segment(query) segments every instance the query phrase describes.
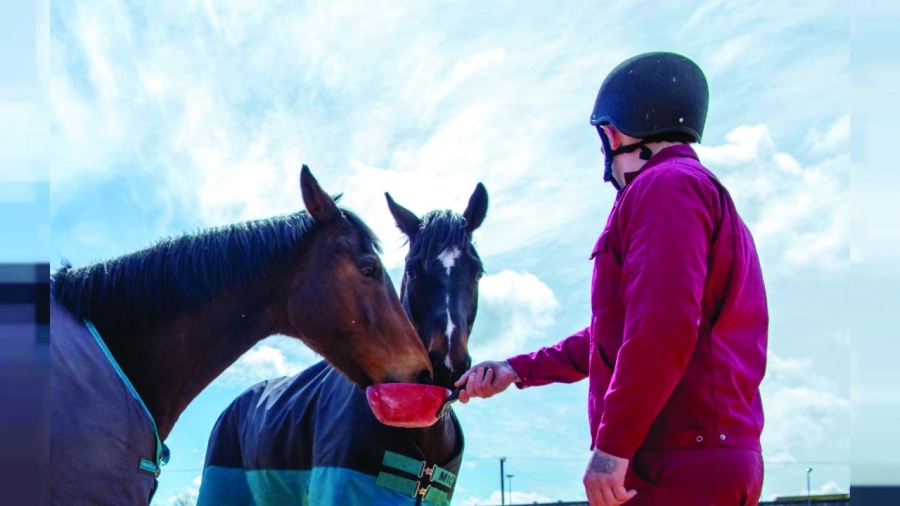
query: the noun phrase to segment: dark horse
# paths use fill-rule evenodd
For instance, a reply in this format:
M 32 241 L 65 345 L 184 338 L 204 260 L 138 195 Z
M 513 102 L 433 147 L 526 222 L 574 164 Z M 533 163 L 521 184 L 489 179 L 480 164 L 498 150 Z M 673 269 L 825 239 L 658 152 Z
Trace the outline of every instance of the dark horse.
M 307 212 L 237 224 L 163 241 L 151 248 L 77 270 L 66 264 L 52 278 L 51 369 L 51 490 L 54 504 L 147 505 L 155 491 L 160 467 L 168 459 L 163 442 L 188 404 L 223 371 L 262 338 L 277 334 L 299 338 L 360 387 L 383 382 L 431 382 L 430 361 L 378 256 L 378 240 L 360 218 L 335 204 L 304 165 L 299 182 Z
M 279 505 L 416 504 L 449 505 L 462 459 L 464 435 L 452 409 L 433 426 L 416 429 L 403 429 L 385 426 L 375 419 L 362 391 L 323 361 L 294 376 L 264 381 L 243 393 L 222 413 L 211 435 L 201 484 L 198 506 Z M 479 183 L 463 215 L 445 211 L 431 211 L 421 219 L 386 195 L 391 214 L 410 242 L 401 289 L 402 304 L 413 323 L 432 361 L 435 383 L 450 389 L 471 364 L 467 346 L 477 310 L 478 286 L 484 267 L 471 241 L 473 231 L 481 225 L 487 210 L 487 191 Z

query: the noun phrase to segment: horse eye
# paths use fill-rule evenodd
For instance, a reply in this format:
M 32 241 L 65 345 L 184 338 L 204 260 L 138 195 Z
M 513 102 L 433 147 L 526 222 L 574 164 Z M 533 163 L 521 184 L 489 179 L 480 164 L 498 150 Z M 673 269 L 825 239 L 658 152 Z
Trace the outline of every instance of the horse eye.
M 408 280 L 413 280 L 416 278 L 416 274 L 414 270 L 412 269 L 407 269 L 406 272 L 406 276 Z
M 377 270 L 375 266 L 371 264 L 367 264 L 360 266 L 360 273 L 364 276 L 368 278 L 376 278 Z

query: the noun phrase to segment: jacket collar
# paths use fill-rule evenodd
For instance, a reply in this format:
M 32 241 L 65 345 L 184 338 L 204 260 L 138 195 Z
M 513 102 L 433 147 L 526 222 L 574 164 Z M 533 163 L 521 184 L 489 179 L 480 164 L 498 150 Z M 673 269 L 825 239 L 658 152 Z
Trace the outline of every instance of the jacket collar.
M 636 178 L 645 171 L 670 159 L 678 157 L 689 157 L 699 161 L 698 156 L 689 144 L 679 144 L 664 148 L 657 153 L 649 160 L 637 171 L 631 172 L 624 174 L 626 187 Z

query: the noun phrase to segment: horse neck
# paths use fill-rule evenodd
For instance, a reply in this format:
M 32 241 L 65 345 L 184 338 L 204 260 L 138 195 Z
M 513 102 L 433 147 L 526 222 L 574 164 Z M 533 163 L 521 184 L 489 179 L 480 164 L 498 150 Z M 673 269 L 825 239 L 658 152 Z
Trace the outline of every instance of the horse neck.
M 459 435 L 449 414 L 440 418 L 438 422 L 428 427 L 403 429 L 410 438 L 422 452 L 426 462 L 432 464 L 445 465 L 459 454 Z
M 193 399 L 228 367 L 255 344 L 273 333 L 274 305 L 261 303 L 261 294 L 249 293 L 233 293 L 220 297 L 198 309 L 192 310 L 149 329 L 142 329 L 128 336 L 118 335 L 104 336 L 110 350 L 153 416 L 162 441 L 168 436 L 179 416 Z

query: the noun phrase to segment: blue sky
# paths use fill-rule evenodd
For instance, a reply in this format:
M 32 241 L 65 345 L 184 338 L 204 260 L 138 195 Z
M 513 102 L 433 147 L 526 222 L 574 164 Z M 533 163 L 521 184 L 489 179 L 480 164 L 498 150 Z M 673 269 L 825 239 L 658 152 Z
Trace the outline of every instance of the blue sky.
M 39 82 L 46 69 L 35 56 L 45 50 L 49 32 L 43 34 L 38 28 L 40 19 L 47 26 L 46 9 L 37 9 L 29 3 L 18 2 L 0 7 L 0 72 L 0 169 L 0 244 L 0 263 L 31 263 L 46 259 L 49 245 L 49 175 L 47 151 L 48 139 L 46 108 Z
M 605 222 L 615 193 L 603 183 L 600 144 L 588 120 L 598 87 L 609 70 L 628 56 L 653 49 L 682 52 L 701 64 L 711 85 L 710 113 L 699 156 L 730 188 L 760 247 L 771 314 L 768 374 L 762 388 L 767 421 L 763 439 L 767 468 L 764 496 L 805 492 L 805 468 L 811 465 L 813 489 L 838 492 L 849 488 L 851 340 L 841 295 L 856 251 L 850 247 L 850 155 L 848 14 L 843 2 L 743 2 L 729 1 L 597 3 L 429 2 L 333 2 L 161 2 L 139 6 L 117 1 L 71 2 L 52 6 L 49 39 L 37 44 L 47 57 L 47 108 L 51 124 L 50 227 L 45 243 L 54 269 L 63 258 L 80 265 L 136 250 L 162 237 L 211 226 L 298 210 L 303 206 L 297 183 L 301 163 L 307 163 L 327 191 L 345 193 L 345 205 L 359 212 L 382 238 L 395 281 L 405 250 L 384 202 L 383 191 L 418 214 L 437 208 L 463 209 L 477 181 L 484 182 L 491 199 L 488 216 L 475 238 L 487 270 L 471 345 L 474 360 L 501 358 L 554 343 L 588 323 L 591 248 Z M 456 408 L 468 440 L 455 503 L 472 505 L 498 499 L 498 457 L 506 456 L 516 501 L 583 499 L 581 476 L 588 457 L 586 382 L 516 391 Z M 318 359 L 299 344 L 277 336 L 260 343 L 201 395 L 182 416 L 168 442 L 174 456 L 162 475 L 157 505 L 196 489 L 209 431 L 222 409 L 245 388 L 266 377 L 296 372 Z M 2 149 L 28 151 L 24 143 L 4 142 Z

